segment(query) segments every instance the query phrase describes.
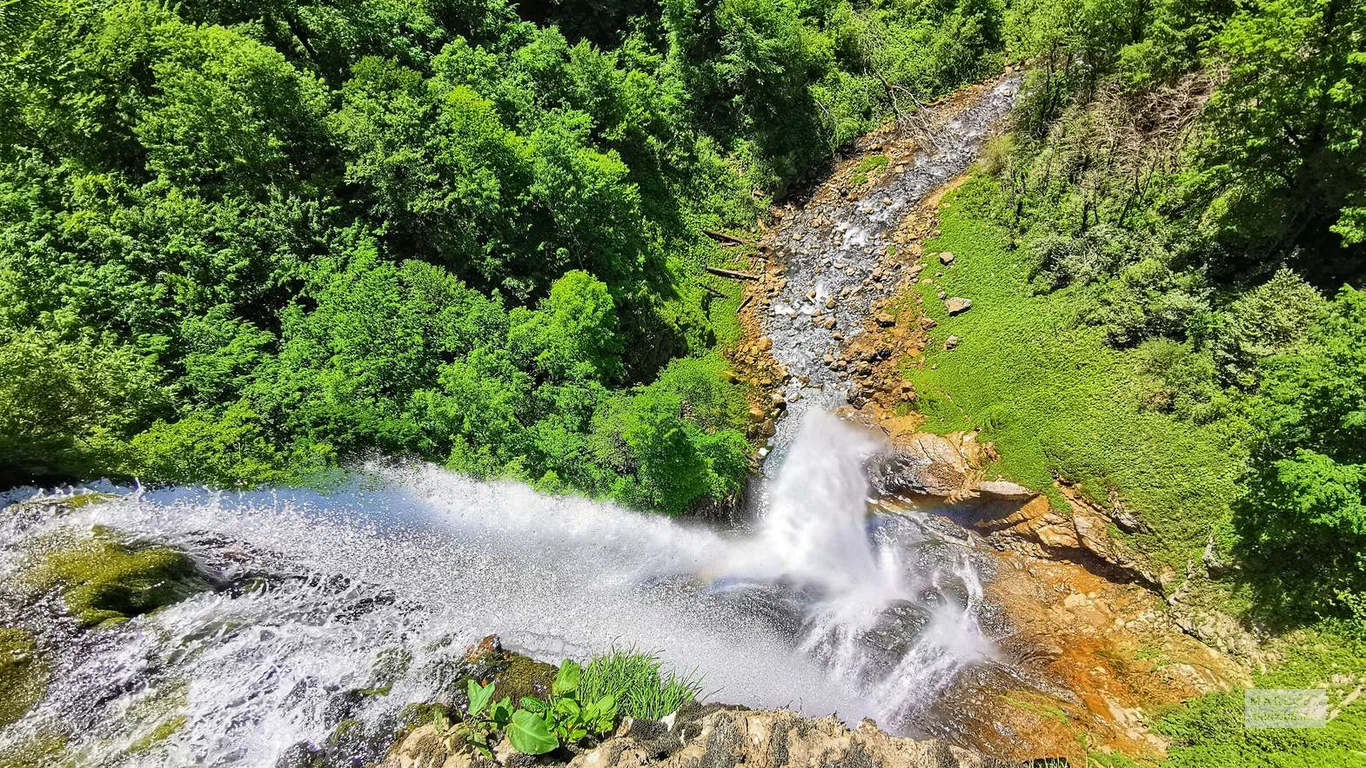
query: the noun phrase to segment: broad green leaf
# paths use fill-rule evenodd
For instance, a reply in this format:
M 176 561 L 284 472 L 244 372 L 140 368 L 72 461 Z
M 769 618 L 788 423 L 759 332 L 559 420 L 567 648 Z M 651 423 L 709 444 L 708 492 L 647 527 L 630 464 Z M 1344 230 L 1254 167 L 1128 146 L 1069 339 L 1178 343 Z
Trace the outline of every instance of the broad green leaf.
M 557 715 L 565 719 L 576 720 L 581 716 L 581 708 L 577 701 L 571 698 L 565 697 L 555 699 L 555 710 Z
M 559 747 L 559 742 L 551 733 L 544 719 L 534 713 L 524 710 L 518 710 L 513 715 L 512 723 L 507 727 L 506 734 L 512 746 L 521 753 L 531 755 L 543 754 Z
M 491 718 L 497 726 L 503 727 L 510 723 L 512 718 L 513 710 L 510 697 L 505 697 L 493 705 L 491 711 Z
M 555 695 L 560 696 L 570 695 L 577 691 L 581 674 L 581 668 L 579 664 L 566 658 L 560 667 L 553 684 L 552 690 Z
M 611 729 L 615 721 L 618 709 L 617 702 L 615 696 L 608 694 L 594 701 L 591 706 L 593 713 L 592 715 L 585 714 L 584 719 L 597 733 L 604 733 Z
M 472 716 L 477 716 L 485 710 L 489 703 L 494 692 L 494 687 L 492 683 L 481 686 L 474 680 L 470 679 L 467 686 L 469 701 L 468 713 Z

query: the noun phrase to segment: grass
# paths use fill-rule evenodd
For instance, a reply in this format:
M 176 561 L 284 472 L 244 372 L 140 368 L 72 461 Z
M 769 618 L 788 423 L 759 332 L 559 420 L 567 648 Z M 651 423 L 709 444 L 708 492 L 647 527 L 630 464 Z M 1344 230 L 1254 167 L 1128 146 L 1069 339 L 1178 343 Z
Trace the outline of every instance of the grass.
M 1322 728 L 1272 729 L 1245 729 L 1243 691 L 1212 693 L 1166 712 L 1156 723 L 1156 730 L 1172 742 L 1165 768 L 1360 768 L 1366 765 L 1366 701 L 1361 698 L 1343 708 L 1342 701 L 1366 681 L 1366 645 L 1319 629 L 1305 629 L 1285 637 L 1278 644 L 1285 655 L 1281 663 L 1254 678 L 1254 687 L 1278 689 L 1327 688 L 1330 713 L 1342 710 Z
M 918 407 L 933 432 L 982 429 L 986 438 L 995 442 L 1002 457 L 992 472 L 1047 493 L 1061 509 L 1066 505 L 1052 487 L 1056 476 L 1078 484 L 1089 499 L 1107 505 L 1112 490 L 1152 528 L 1131 541 L 1148 556 L 1183 573 L 1188 558 L 1198 557 L 1212 532 L 1221 542 L 1231 540 L 1230 509 L 1245 450 L 1237 429 L 1219 422 L 1198 426 L 1142 405 L 1138 361 L 1133 352 L 1107 347 L 1101 330 L 1078 321 L 1080 314 L 1095 301 L 1085 287 L 1071 287 L 1040 295 L 1033 290 L 1023 252 L 1009 247 L 1007 230 L 991 217 L 999 196 L 993 180 L 980 176 L 947 197 L 941 208 L 941 237 L 925 244 L 925 253 L 954 252 L 958 258 L 933 285 L 917 284 L 927 313 L 938 322 L 922 364 L 913 363 L 905 370 L 920 396 Z M 950 319 L 936 295 L 939 285 L 949 295 L 972 299 L 970 311 Z M 945 352 L 943 342 L 951 333 L 961 339 L 958 348 Z
M 889 158 L 884 155 L 876 154 L 867 156 L 860 161 L 854 169 L 855 173 L 864 174 L 883 171 L 889 165 Z
M 861 186 L 869 181 L 871 174 L 879 174 L 889 165 L 889 158 L 884 155 L 871 155 L 862 159 L 854 168 L 849 184 L 854 187 Z
M 701 692 L 701 678 L 690 672 L 680 676 L 664 671 L 660 661 L 652 655 L 629 650 L 613 650 L 604 654 L 593 657 L 583 670 L 579 687 L 580 701 L 593 701 L 602 696 L 611 694 L 617 698 L 622 716 L 653 720 L 659 720 L 678 710 L 684 703 L 694 700 Z

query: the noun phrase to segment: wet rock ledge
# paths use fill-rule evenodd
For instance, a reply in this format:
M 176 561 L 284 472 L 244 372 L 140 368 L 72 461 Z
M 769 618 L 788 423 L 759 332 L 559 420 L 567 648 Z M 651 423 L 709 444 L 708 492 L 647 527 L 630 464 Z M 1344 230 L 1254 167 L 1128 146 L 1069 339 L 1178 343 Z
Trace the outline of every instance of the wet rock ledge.
M 689 703 L 660 721 L 624 718 L 611 735 L 596 743 L 562 749 L 536 757 L 516 753 L 504 737 L 493 748 L 493 760 L 481 756 L 462 740 L 425 723 L 400 733 L 376 768 L 523 768 L 534 766 L 566 766 L 570 768 L 636 768 L 643 765 L 664 768 L 836 768 L 1008 768 L 1012 766 L 939 741 L 892 737 L 867 719 L 851 729 L 835 717 L 809 718 L 788 710 L 754 710 L 737 705 Z M 466 651 L 465 664 L 485 670 L 499 697 L 507 685 L 523 677 L 511 671 L 531 664 L 540 673 L 531 675 L 548 685 L 555 669 L 503 648 L 496 636 L 490 636 Z
M 506 765 L 566 765 L 570 768 L 623 768 L 649 765 L 664 768 L 717 768 L 743 765 L 752 768 L 1003 768 L 1007 765 L 940 742 L 892 737 L 867 720 L 851 730 L 834 717 L 812 719 L 784 710 L 751 710 L 739 707 L 690 703 L 663 721 L 624 720 L 613 735 L 596 747 L 573 757 L 568 763 L 510 755 Z M 482 759 L 464 747 L 450 751 L 431 725 L 423 725 L 406 736 L 381 765 L 386 768 L 490 768 L 499 763 Z

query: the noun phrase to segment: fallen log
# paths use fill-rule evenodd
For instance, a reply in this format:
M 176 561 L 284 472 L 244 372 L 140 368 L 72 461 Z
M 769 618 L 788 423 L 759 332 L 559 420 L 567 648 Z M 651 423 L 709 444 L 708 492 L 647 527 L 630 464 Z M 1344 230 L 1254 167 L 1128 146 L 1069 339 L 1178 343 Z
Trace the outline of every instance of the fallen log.
M 731 245 L 742 245 L 746 242 L 741 239 L 722 232 L 709 230 L 703 230 L 703 234 L 716 241 Z
M 708 266 L 704 268 L 708 273 L 729 279 L 757 281 L 761 278 L 754 274 Z

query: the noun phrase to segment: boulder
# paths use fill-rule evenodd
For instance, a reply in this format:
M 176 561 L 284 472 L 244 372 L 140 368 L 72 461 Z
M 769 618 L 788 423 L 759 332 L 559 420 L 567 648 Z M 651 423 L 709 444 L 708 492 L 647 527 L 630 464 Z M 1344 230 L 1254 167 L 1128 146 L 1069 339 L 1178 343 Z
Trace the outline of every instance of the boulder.
M 995 498 L 1014 501 L 1025 501 L 1033 498 L 1039 494 L 1025 487 L 1013 482 L 1005 480 L 980 481 L 976 487 L 977 493 Z
M 39 649 L 37 639 L 24 629 L 0 627 L 0 692 L 0 729 L 22 718 L 46 695 L 49 682 L 50 665 Z
M 954 349 L 959 345 L 960 341 L 959 337 L 956 335 L 950 335 L 946 340 L 944 346 L 945 350 L 950 350 Z
M 875 491 L 882 495 L 915 495 L 945 497 L 956 495 L 966 487 L 970 465 L 950 438 L 929 433 L 917 433 L 898 442 L 892 450 L 873 459 L 868 469 L 870 483 Z
M 946 251 L 940 253 L 938 257 L 941 264 L 945 266 L 951 265 L 955 260 L 955 256 L 952 252 Z
M 952 316 L 961 314 L 969 310 L 972 305 L 972 300 L 960 297 L 953 297 L 948 299 L 945 304 L 947 312 Z
M 885 312 L 879 312 L 875 318 L 878 325 L 884 327 L 890 327 L 895 325 L 895 317 L 889 313 Z

